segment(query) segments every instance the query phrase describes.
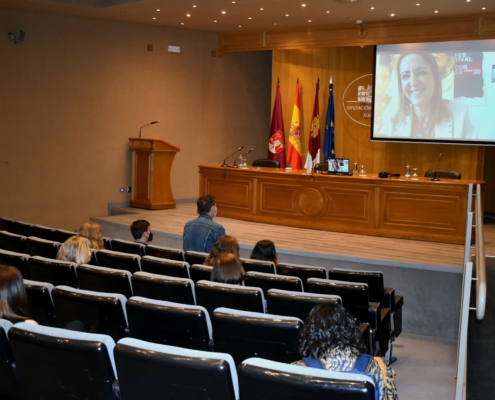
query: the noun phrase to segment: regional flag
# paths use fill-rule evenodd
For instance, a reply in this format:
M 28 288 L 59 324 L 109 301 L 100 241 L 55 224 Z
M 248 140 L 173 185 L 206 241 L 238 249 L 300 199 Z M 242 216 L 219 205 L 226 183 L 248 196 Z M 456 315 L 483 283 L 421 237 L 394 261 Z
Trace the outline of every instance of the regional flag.
M 311 126 L 309 139 L 307 161 L 306 159 L 305 168 L 308 170 L 313 169 L 316 163 L 318 163 L 320 159 L 320 127 L 319 104 L 318 100 L 319 88 L 319 78 L 316 84 L 316 90 L 314 106 Z
M 272 117 L 268 147 L 268 159 L 276 160 L 280 162 L 280 168 L 285 168 L 286 165 L 285 160 L 285 138 L 282 114 L 281 98 L 280 91 L 279 83 L 277 83 L 276 95 L 274 105 Z
M 335 158 L 335 147 L 334 143 L 335 137 L 335 116 L 334 103 L 333 86 L 333 82 L 332 77 L 330 77 L 329 90 L 329 99 L 326 120 L 324 138 L 324 160 L 326 161 L 330 158 Z
M 290 164 L 293 169 L 301 169 L 302 167 L 301 147 L 300 110 L 300 90 L 299 79 L 296 85 L 296 91 L 293 111 L 290 130 L 289 136 L 288 155 L 287 160 Z

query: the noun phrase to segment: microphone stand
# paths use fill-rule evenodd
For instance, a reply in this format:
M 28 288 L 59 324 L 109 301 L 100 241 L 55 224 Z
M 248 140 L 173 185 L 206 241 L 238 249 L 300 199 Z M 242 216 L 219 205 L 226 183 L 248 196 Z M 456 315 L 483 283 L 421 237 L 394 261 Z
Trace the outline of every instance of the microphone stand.
M 230 167 L 230 166 L 226 164 L 226 159 L 230 158 L 232 156 L 243 149 L 246 146 L 242 145 L 235 151 L 227 157 L 224 160 L 222 165 L 220 166 L 226 168 L 226 167 Z M 236 168 L 237 168 L 236 162 L 234 160 L 234 165 L 231 167 Z
M 430 180 L 433 181 L 440 181 L 441 179 L 437 177 L 437 171 L 439 164 L 440 161 L 442 157 L 442 152 L 440 152 L 438 159 L 436 168 L 434 172 L 434 177 Z
M 254 148 L 250 148 L 247 152 L 243 153 L 242 156 L 246 155 L 252 152 L 253 150 L 254 152 Z M 236 163 L 235 165 L 236 161 L 234 161 L 234 167 L 238 167 L 237 166 Z M 241 167 L 243 166 L 242 164 Z
M 140 128 L 139 138 L 141 138 L 141 134 L 142 128 L 148 126 L 152 124 L 155 124 L 160 122 L 160 120 L 155 120 L 157 121 L 153 121 L 145 125 Z

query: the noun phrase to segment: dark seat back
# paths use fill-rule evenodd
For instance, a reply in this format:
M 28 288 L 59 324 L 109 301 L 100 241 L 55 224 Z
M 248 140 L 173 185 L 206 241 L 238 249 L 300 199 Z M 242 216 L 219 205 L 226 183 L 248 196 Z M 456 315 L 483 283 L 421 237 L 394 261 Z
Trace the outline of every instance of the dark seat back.
M 77 267 L 77 273 L 79 281 L 79 288 L 85 290 L 112 293 L 119 293 L 123 295 L 127 298 L 130 298 L 133 294 L 131 283 L 131 278 L 132 274 L 128 271 L 95 266 L 86 264 L 84 264 Z
M 33 236 L 32 225 L 32 224 L 20 221 L 14 221 L 14 225 L 15 233 L 19 235 L 26 236 L 26 237 Z
M 82 321 L 86 327 L 88 332 L 105 334 L 110 336 L 116 341 L 124 337 L 128 336 L 127 329 L 127 318 L 125 309 L 126 297 L 120 294 L 112 293 L 95 292 L 71 288 L 67 286 L 58 286 L 51 291 L 56 313 L 58 326 L 62 327 L 66 326 L 69 322 L 76 320 Z
M 190 275 L 190 278 L 196 283 L 201 280 L 210 280 L 213 267 L 200 264 L 192 264 L 194 265 L 190 265 L 189 271 Z
M 269 159 L 258 159 L 253 161 L 252 166 L 259 167 L 265 167 L 276 168 L 280 168 L 280 162 L 275 160 Z
M 106 250 L 98 250 L 96 253 L 96 258 L 99 266 L 117 269 L 126 270 L 132 273 L 136 272 L 141 271 L 140 263 L 141 257 L 138 255 L 119 252 L 114 251 L 104 249 Z
M 328 279 L 332 280 L 341 281 L 361 283 L 365 283 L 368 285 L 369 297 L 369 301 L 382 303 L 384 299 L 384 290 L 385 292 L 384 284 L 383 273 L 378 271 L 367 271 L 335 269 L 331 269 L 328 274 Z
M 301 279 L 297 277 L 289 276 L 278 275 L 269 273 L 265 273 L 252 271 L 246 273 L 247 279 L 245 282 L 245 286 L 250 286 L 259 287 L 263 290 L 265 297 L 269 289 L 276 289 L 300 292 L 304 291 L 303 290 L 303 285 Z
M 27 236 L 18 235 L 18 234 L 5 231 L 0 231 L 0 249 L 20 253 L 27 254 L 25 242 Z
M 141 243 L 138 243 L 130 241 L 118 239 L 113 239 L 111 243 L 112 250 L 114 251 L 131 254 L 135 254 L 141 256 L 141 257 L 145 255 L 145 245 Z
M 141 260 L 141 267 L 143 272 L 147 272 L 151 273 L 189 279 L 189 263 L 182 261 L 177 261 L 146 255 Z
M 0 231 L 6 231 L 11 233 L 15 233 L 15 228 L 14 223 L 15 221 L 11 219 L 4 218 L 0 218 Z
M 156 257 L 163 258 L 171 260 L 180 261 L 185 261 L 184 255 L 184 251 L 182 249 L 178 249 L 158 246 L 152 245 L 148 245 L 145 249 L 146 255 Z
M 33 236 L 43 239 L 53 241 L 57 241 L 56 237 L 54 233 L 54 229 L 52 228 L 40 225 L 33 225 L 32 228 Z
M 276 362 L 258 358 L 251 358 L 243 362 L 238 370 L 240 393 L 240 399 L 245 400 L 282 399 L 293 400 L 307 399 L 316 400 L 375 400 L 375 388 L 373 379 L 363 374 L 355 374 L 348 372 L 338 372 Z
M 250 287 L 207 281 L 198 281 L 195 287 L 197 304 L 206 308 L 210 316 L 216 308 L 227 306 L 234 309 L 264 313 L 265 309 L 263 292 L 260 288 Z
M 186 348 L 208 351 L 213 350 L 212 333 L 212 329 L 209 315 L 204 307 L 156 300 L 136 296 L 129 299 L 126 305 L 129 324 L 129 331 L 130 337 L 155 343 L 164 344 Z
M 206 259 L 209 253 L 205 253 L 193 251 L 186 251 L 184 254 L 185 261 L 190 265 L 197 264 L 203 264 Z
M 32 256 L 37 256 L 44 257 L 52 259 L 56 259 L 57 253 L 61 245 L 61 243 L 49 240 L 42 239 L 35 237 L 28 237 L 25 242 L 26 248 L 26 253 Z
M 152 399 L 172 400 L 179 399 L 200 399 L 233 400 L 239 399 L 237 377 L 235 365 L 231 356 L 227 354 L 207 352 L 151 343 L 131 338 L 125 338 L 118 343 L 115 349 L 115 357 L 119 379 L 120 391 L 123 399 L 141 399 L 145 389 L 147 398 Z
M 31 279 L 40 282 L 48 282 L 56 286 L 61 285 L 65 285 L 77 288 L 79 284 L 76 272 L 77 264 L 69 261 L 63 261 L 37 256 L 28 258 L 28 263 Z
M 452 179 L 461 179 L 461 173 L 457 171 L 453 170 L 439 170 L 441 169 L 433 170 L 435 169 L 426 171 L 424 176 L 427 177 L 432 178 L 436 176 L 437 178 Z M 435 172 L 436 170 L 436 174 L 435 176 Z
M 0 383 L 1 381 L 0 390 L 0 398 L 13 399 L 22 398 L 19 389 L 19 383 L 16 371 L 14 359 L 11 346 L 8 337 L 8 333 L 13 324 L 5 319 L 0 319 Z
M 273 262 L 257 260 L 250 259 L 244 258 L 240 258 L 242 264 L 244 268 L 245 272 L 252 271 L 263 272 L 265 273 L 276 274 L 276 270 L 275 265 Z
M 217 308 L 212 314 L 212 323 L 215 334 L 215 351 L 227 353 L 233 356 L 236 365 L 240 365 L 243 360 L 255 356 L 286 363 L 290 363 L 301 358 L 296 351 L 303 325 L 302 321 L 297 318 L 242 311 L 226 308 Z
M 39 282 L 25 279 L 24 282 L 27 296 L 29 316 L 35 320 L 38 324 L 47 326 L 56 327 L 57 325 L 55 311 L 51 294 L 54 287 L 53 285 L 47 282 Z
M 298 276 L 302 281 L 304 285 L 306 281 L 310 277 L 325 279 L 327 278 L 327 273 L 325 268 L 323 267 L 306 266 L 302 265 L 292 264 L 279 263 L 277 267 L 277 273 L 280 275 Z
M 192 280 L 185 278 L 178 278 L 144 272 L 140 272 L 133 274 L 132 279 L 133 290 L 135 295 L 157 300 L 167 301 L 192 305 L 196 304 L 194 284 Z
M 304 293 L 280 290 L 276 289 L 270 289 L 267 294 L 268 312 L 271 314 L 289 316 L 295 317 L 305 321 L 311 310 L 318 304 L 329 302 L 335 302 L 342 305 L 342 301 L 338 296 L 321 295 L 317 295 L 310 293 Z
M 106 335 L 96 335 L 62 329 L 22 323 L 16 325 L 10 330 L 9 334 L 23 393 L 26 399 L 116 399 L 113 388 L 116 378 L 113 355 L 114 341 Z
M 14 267 L 18 269 L 21 273 L 24 279 L 30 279 L 30 274 L 27 261 L 31 257 L 27 254 L 24 254 L 0 249 L 0 264 Z

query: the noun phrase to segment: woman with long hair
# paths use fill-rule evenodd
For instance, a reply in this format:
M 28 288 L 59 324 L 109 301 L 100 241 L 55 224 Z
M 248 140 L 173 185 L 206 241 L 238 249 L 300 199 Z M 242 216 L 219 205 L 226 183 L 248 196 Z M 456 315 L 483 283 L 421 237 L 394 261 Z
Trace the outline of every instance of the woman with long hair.
M 61 246 L 58 251 L 56 258 L 57 260 L 74 262 L 79 265 L 88 263 L 91 259 L 91 245 L 88 239 L 78 235 L 75 235 L 66 240 Z
M 266 261 L 270 261 L 277 265 L 278 265 L 278 261 L 274 242 L 270 240 L 262 240 L 257 242 L 250 256 L 250 260 L 251 259 Z
M 213 266 L 215 260 L 220 254 L 225 253 L 233 254 L 239 258 L 239 245 L 237 240 L 234 236 L 224 235 L 216 241 L 214 245 L 209 254 L 205 260 L 204 265 Z
M 27 298 L 23 278 L 18 269 L 10 266 L 0 265 L 0 318 L 5 319 L 13 323 L 23 322 L 37 324 L 37 322 L 31 319 L 28 313 Z
M 246 274 L 241 262 L 237 256 L 233 254 L 227 253 L 221 253 L 215 260 L 213 265 L 213 269 L 211 275 L 211 281 L 216 282 L 240 285 L 246 278 Z
M 102 230 L 101 226 L 97 223 L 93 222 L 84 222 L 79 230 L 79 236 L 86 238 L 90 241 L 91 247 L 98 250 L 105 249 L 103 238 Z

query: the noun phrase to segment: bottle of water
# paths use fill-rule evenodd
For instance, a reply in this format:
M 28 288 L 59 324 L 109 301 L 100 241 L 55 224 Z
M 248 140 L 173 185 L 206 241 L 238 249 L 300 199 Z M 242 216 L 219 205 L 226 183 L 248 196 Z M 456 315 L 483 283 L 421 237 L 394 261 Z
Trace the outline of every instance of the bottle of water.
M 358 164 L 356 160 L 353 165 L 353 174 L 354 176 L 358 175 Z
M 405 178 L 408 179 L 410 179 L 411 175 L 410 174 L 410 166 L 408 163 L 406 166 Z

